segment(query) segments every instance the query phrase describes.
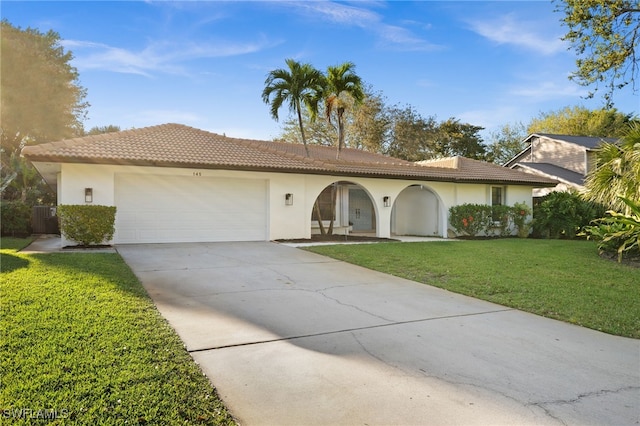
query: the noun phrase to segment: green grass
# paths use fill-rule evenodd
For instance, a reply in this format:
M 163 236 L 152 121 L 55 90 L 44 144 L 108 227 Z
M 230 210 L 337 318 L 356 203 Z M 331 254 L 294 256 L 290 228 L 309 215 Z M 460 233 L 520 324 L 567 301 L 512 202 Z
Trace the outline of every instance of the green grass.
M 103 253 L 61 253 L 26 255 L 15 251 L 26 242 L 3 238 L 0 282 L 2 298 L 0 325 L 0 364 L 2 372 L 0 394 L 0 417 L 19 424 L 31 424 L 37 416 L 58 416 L 50 424 L 235 424 L 232 418 L 218 398 L 212 386 L 192 359 L 173 330 L 161 316 L 132 272 L 117 254 Z
M 500 239 L 420 243 L 396 243 L 361 245 L 340 245 L 308 247 L 311 251 L 376 270 L 514 308 L 621 336 L 640 338 L 640 269 L 599 258 L 595 243 L 587 241 Z

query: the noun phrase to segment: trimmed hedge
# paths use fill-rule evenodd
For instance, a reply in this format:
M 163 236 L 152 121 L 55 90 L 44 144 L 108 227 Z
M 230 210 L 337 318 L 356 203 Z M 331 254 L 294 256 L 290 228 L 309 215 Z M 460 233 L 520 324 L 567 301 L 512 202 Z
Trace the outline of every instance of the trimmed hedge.
M 20 201 L 2 201 L 0 204 L 1 235 L 20 236 L 26 236 L 31 234 L 31 207 Z
M 516 203 L 513 207 L 509 206 L 501 205 L 492 206 L 483 204 L 473 204 L 467 203 L 456 206 L 452 206 L 449 210 L 449 223 L 458 236 L 465 235 L 474 237 L 479 236 L 499 236 L 504 237 L 513 235 L 514 233 L 523 238 L 527 237 L 531 228 L 531 221 L 527 220 L 531 213 L 531 209 L 525 203 Z
M 60 221 L 60 228 L 61 232 L 67 239 L 75 241 L 83 245 L 91 245 L 100 244 L 111 240 L 115 231 L 115 221 L 116 207 L 112 206 L 92 205 L 60 205 L 57 210 Z

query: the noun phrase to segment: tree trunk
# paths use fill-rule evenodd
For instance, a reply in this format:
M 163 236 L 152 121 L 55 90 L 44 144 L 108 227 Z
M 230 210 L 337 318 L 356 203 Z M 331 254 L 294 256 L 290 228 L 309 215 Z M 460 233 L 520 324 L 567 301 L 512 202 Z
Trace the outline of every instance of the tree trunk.
M 326 231 L 323 224 L 321 213 L 319 206 L 318 200 L 316 199 L 314 206 L 317 218 L 317 221 L 319 225 L 321 233 L 321 235 L 326 235 Z
M 302 117 L 300 107 L 301 109 L 301 107 L 299 103 L 300 102 L 296 103 L 296 107 L 298 118 L 299 126 L 303 143 L 305 151 L 306 157 L 310 157 L 303 125 Z
M 337 218 L 336 210 L 337 198 L 337 185 L 334 183 L 332 186 L 331 201 L 332 199 L 331 205 L 331 209 L 332 215 L 329 227 L 327 234 L 329 235 L 333 235 L 333 233 L 334 223 Z
M 338 108 L 337 112 L 338 130 L 338 143 L 336 159 L 339 159 L 343 143 L 344 143 L 344 125 L 343 120 L 344 108 Z

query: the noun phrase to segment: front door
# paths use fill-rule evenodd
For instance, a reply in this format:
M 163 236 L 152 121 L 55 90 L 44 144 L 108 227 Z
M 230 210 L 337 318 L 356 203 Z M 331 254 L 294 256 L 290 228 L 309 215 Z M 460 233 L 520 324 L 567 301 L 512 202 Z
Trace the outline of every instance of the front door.
M 373 205 L 368 195 L 364 190 L 357 188 L 349 188 L 349 221 L 353 231 L 370 231 L 375 230 L 375 215 Z

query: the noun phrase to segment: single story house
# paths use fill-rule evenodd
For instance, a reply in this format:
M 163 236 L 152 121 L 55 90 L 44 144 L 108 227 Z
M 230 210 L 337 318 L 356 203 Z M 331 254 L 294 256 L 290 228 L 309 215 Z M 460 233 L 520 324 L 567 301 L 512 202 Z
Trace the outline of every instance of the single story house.
M 247 241 L 309 238 L 318 231 L 318 219 L 314 206 L 318 198 L 321 218 L 326 226 L 333 219 L 335 233 L 366 232 L 379 237 L 396 235 L 449 236 L 448 210 L 451 206 L 464 203 L 503 204 L 525 203 L 532 206 L 532 188 L 556 186 L 557 181 L 491 164 L 459 157 L 418 164 L 378 154 L 345 148 L 337 160 L 335 148 L 309 145 L 310 157 L 306 157 L 303 145 L 233 138 L 178 124 L 166 124 L 150 127 L 85 137 L 25 147 L 22 153 L 36 168 L 48 184 L 57 191 L 58 204 L 91 204 L 117 206 L 114 243 L 212 242 L 217 241 Z M 329 210 L 332 190 L 337 191 L 337 201 L 334 216 Z
M 575 190 L 580 192 L 584 190 L 584 182 L 586 177 L 596 166 L 596 151 L 602 142 L 617 143 L 618 139 L 610 138 L 565 135 L 541 133 L 536 133 L 528 135 L 522 143 L 526 147 L 503 166 L 559 181 L 556 187 L 550 187 L 536 188 L 533 193 L 533 197 L 541 197 L 553 191 L 562 191 Z

